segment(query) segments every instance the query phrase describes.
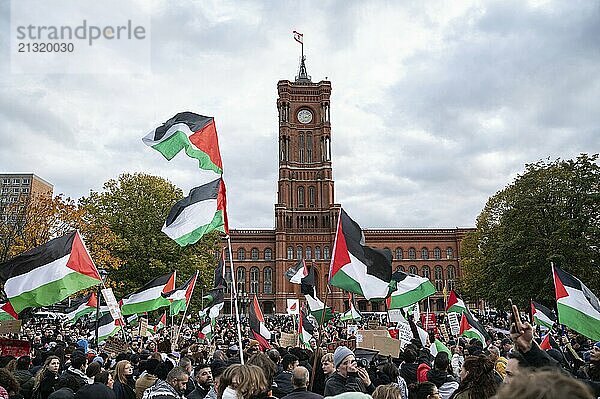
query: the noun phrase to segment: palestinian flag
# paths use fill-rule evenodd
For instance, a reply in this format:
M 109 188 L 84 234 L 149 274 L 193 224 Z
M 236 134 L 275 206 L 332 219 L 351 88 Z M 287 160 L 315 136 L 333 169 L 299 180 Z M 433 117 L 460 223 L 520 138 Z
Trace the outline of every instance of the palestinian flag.
M 313 287 L 312 295 L 305 294 L 305 298 L 310 312 L 315 318 L 319 324 L 323 324 L 332 319 L 333 315 L 332 311 L 330 307 L 326 307 L 324 303 L 316 296 L 316 291 Z
M 537 325 L 551 329 L 556 322 L 556 317 L 553 311 L 546 307 L 538 303 L 531 301 L 531 308 L 532 318 Z
M 208 309 L 208 317 L 212 319 L 216 319 L 219 315 L 224 305 L 224 302 L 220 302 L 213 305 Z
M 213 306 L 224 302 L 224 296 L 223 289 L 219 288 L 219 289 L 216 288 L 211 290 L 203 297 L 208 303 L 209 304 Z
M 140 313 L 152 311 L 160 308 L 161 307 L 170 305 L 170 301 L 165 298 L 160 294 L 174 290 L 175 273 L 171 273 L 154 279 L 134 293 L 122 299 L 121 311 L 123 315 L 130 315 L 136 313 Z
M 464 336 L 470 338 L 475 338 L 481 341 L 485 347 L 486 343 L 486 339 L 489 337 L 485 330 L 470 314 L 465 312 L 462 315 L 460 323 L 460 328 L 459 335 Z
M 468 308 L 462 299 L 458 296 L 454 290 L 451 290 L 446 308 L 446 313 L 455 312 L 461 314 L 465 312 L 469 312 Z
M 349 217 L 342 208 L 339 217 L 329 274 L 329 284 L 336 287 L 364 296 L 368 300 L 384 299 L 389 295 L 392 272 L 391 263 L 392 256 L 390 251 L 372 248 L 365 245 L 365 239 L 360 226 Z
M 137 327 L 135 326 L 139 325 L 139 318 L 138 314 L 134 314 L 126 318 L 126 324 L 132 327 Z
M 299 308 L 299 300 L 297 299 L 287 299 L 286 302 L 287 303 L 286 312 L 289 315 L 295 315 L 299 314 L 300 309 Z
M 153 328 L 154 332 L 155 333 L 161 330 L 166 327 L 167 319 L 166 315 L 166 311 L 165 311 L 160 318 L 156 323 Z
M 567 273 L 558 267 L 553 265 L 553 273 L 558 313 L 558 322 L 596 341 L 600 341 L 600 304 L 597 297 L 576 277 Z
M 97 300 L 96 293 L 92 293 L 77 300 L 71 302 L 71 307 L 67 308 L 65 311 L 67 318 L 71 323 L 75 323 L 78 319 L 87 314 L 95 312 L 97 307 Z
M 171 209 L 163 227 L 162 231 L 181 246 L 184 246 L 196 243 L 203 235 L 215 230 L 228 234 L 228 228 L 226 208 L 226 192 L 225 185 L 222 178 L 218 178 L 199 187 L 192 188 L 188 196 L 177 202 Z
M 552 348 L 550 341 L 550 335 L 549 333 L 545 335 L 545 336 L 541 342 L 539 346 L 540 346 L 540 349 L 544 350 L 548 350 Z
M 23 253 L 0 265 L 0 279 L 4 284 L 4 290 L 15 312 L 19 313 L 26 308 L 52 305 L 79 291 L 101 283 L 101 278 L 78 232 L 74 231 Z
M 388 309 L 397 309 L 407 307 L 435 293 L 436 291 L 434 286 L 428 278 L 399 271 L 396 271 L 392 276 L 392 287 L 395 283 L 396 288 L 386 300 L 387 302 Z
M 253 302 L 249 309 L 249 321 L 250 329 L 254 337 L 259 343 L 262 350 L 271 348 L 269 341 L 271 338 L 271 332 L 267 328 L 265 324 L 264 318 L 256 295 L 254 295 Z
M 0 321 L 5 320 L 13 320 L 18 319 L 18 316 L 11 307 L 9 302 L 5 302 L 7 303 L 1 303 L 0 306 Z M 7 309 L 5 311 L 5 305 Z
M 344 321 L 355 320 L 359 321 L 363 318 L 362 317 L 361 313 L 355 308 L 354 303 L 352 296 L 352 294 L 349 294 L 349 310 L 346 312 L 340 317 L 340 321 Z
M 173 315 L 177 314 L 185 310 L 189 302 L 195 286 L 198 274 L 198 270 L 194 275 L 189 278 L 182 286 L 174 290 L 167 293 L 163 293 L 162 296 L 171 301 L 170 308 L 170 314 Z
M 98 342 L 100 343 L 106 340 L 120 331 L 122 327 L 122 320 L 114 320 L 110 313 L 107 313 L 98 320 Z
M 443 352 L 444 352 L 448 355 L 448 359 L 451 360 L 452 356 L 452 354 L 449 348 L 443 343 L 438 339 L 435 339 L 434 344 L 433 342 L 430 346 L 430 351 L 431 355 L 435 357 L 438 353 Z
M 189 157 L 199 160 L 199 169 L 210 170 L 220 176 L 223 172 L 222 164 L 214 118 L 200 115 L 190 112 L 183 112 L 177 114 L 173 117 L 146 135 L 142 140 L 147 145 L 158 151 L 169 161 L 183 149 Z
M 298 328 L 299 338 L 300 342 L 307 348 L 309 349 L 311 348 L 310 344 L 310 340 L 315 336 L 315 327 L 305 315 L 304 311 L 301 310 L 299 320 L 299 330 Z
M 300 259 L 295 267 L 290 267 L 286 272 L 286 277 L 291 283 L 296 284 L 302 284 L 303 279 L 308 276 L 309 272 L 308 268 L 304 259 Z
M 201 324 L 200 330 L 198 333 L 198 338 L 206 341 L 211 342 L 213 338 L 214 332 L 214 328 L 216 324 L 216 319 L 206 318 Z
M 225 278 L 225 272 L 224 274 L 225 266 L 225 261 L 224 250 L 222 250 L 218 265 L 214 272 L 214 282 L 213 286 L 214 288 L 218 288 L 225 289 L 226 285 Z

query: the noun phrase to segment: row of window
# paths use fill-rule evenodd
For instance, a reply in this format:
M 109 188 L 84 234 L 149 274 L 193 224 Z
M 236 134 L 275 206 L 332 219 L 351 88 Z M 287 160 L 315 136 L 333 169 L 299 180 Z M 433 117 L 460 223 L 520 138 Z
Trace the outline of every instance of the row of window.
M 394 258 L 398 260 L 407 259 L 413 260 L 416 259 L 417 252 L 415 248 L 412 247 L 408 249 L 408 257 L 406 258 L 404 257 L 405 253 L 402 248 L 399 247 L 395 249 Z M 420 252 L 420 259 L 429 259 L 430 253 L 429 248 L 423 247 Z M 433 259 L 440 260 L 442 257 L 442 252 L 440 248 L 436 247 L 433 251 Z M 446 251 L 446 259 L 453 259 L 454 255 L 453 248 L 447 246 Z
M 302 208 L 307 206 L 306 204 L 305 191 L 305 187 L 301 186 L 297 188 L 297 201 L 298 207 Z M 309 186 L 308 189 L 308 207 L 315 207 L 316 200 L 315 193 L 315 187 L 313 186 Z
M 26 185 L 30 184 L 30 179 L 28 178 L 24 178 L 22 179 L 18 178 L 14 178 L 12 179 L 12 183 L 13 185 L 17 185 L 21 184 Z M 8 185 L 11 183 L 11 179 L 9 178 L 3 178 L 3 182 L 2 180 L 3 185 Z
M 315 246 L 314 251 L 314 258 L 313 255 L 313 251 L 311 246 L 307 246 L 304 250 L 300 245 L 296 247 L 295 259 L 304 259 L 309 260 L 313 259 L 318 260 L 329 260 L 330 255 L 330 251 L 329 246 L 323 246 L 323 252 L 321 253 L 321 246 Z M 287 246 L 287 259 L 290 260 L 294 259 L 294 248 L 291 246 Z
M 246 258 L 246 250 L 243 248 L 239 248 L 237 252 L 237 259 L 240 260 L 245 260 Z M 263 252 L 263 259 L 266 260 L 272 260 L 272 249 L 268 248 L 266 248 Z M 259 258 L 259 250 L 256 248 L 252 248 L 250 252 L 250 256 L 252 260 L 258 260 Z
M 3 187 L 2 189 L 2 193 L 5 194 L 9 193 L 10 190 L 13 193 L 17 194 L 20 192 L 27 194 L 29 193 L 29 188 L 27 187 L 20 188 L 16 187 L 12 188 L 12 190 L 11 190 L 7 187 Z
M 273 269 L 269 267 L 264 267 L 262 274 L 262 293 L 267 294 L 273 294 L 274 290 L 273 283 Z M 251 267 L 249 271 L 249 292 L 252 294 L 259 294 L 259 278 L 260 272 L 257 267 Z M 236 269 L 236 285 L 238 294 L 247 292 L 246 270 L 243 266 Z M 231 291 L 232 278 L 230 269 L 226 269 L 225 272 L 226 287 L 225 292 L 230 293 Z

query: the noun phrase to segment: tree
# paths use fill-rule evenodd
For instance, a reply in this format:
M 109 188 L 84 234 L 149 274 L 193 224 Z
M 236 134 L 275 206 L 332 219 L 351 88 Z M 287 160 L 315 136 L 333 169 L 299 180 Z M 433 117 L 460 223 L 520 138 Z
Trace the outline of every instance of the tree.
M 160 231 L 170 209 L 183 195 L 181 190 L 163 178 L 140 173 L 134 174 L 123 174 L 117 179 L 111 179 L 104 184 L 102 192 L 91 192 L 89 196 L 80 199 L 79 203 L 84 212 L 85 225 L 80 229 L 86 234 L 86 241 L 99 266 L 108 270 L 108 282 L 114 289 L 117 298 L 122 297 L 136 290 L 155 277 L 177 271 L 177 284 L 181 284 L 197 270 L 200 270 L 198 285 L 210 281 L 216 263 L 215 256 L 219 237 L 217 233 L 207 235 L 194 245 L 182 248 Z M 199 301 L 199 294 L 194 294 L 195 302 Z M 104 256 L 110 254 L 114 259 Z
M 478 217 L 476 230 L 465 237 L 461 249 L 462 273 L 461 288 L 466 297 L 487 299 L 495 307 L 506 307 L 507 297 L 522 306 L 527 306 L 531 298 L 554 307 L 554 291 L 550 263 L 554 263 L 577 276 L 594 292 L 600 292 L 600 213 L 600 168 L 597 155 L 583 154 L 573 160 L 542 161 L 526 165 L 525 172 L 517 177 L 514 182 L 491 197 Z

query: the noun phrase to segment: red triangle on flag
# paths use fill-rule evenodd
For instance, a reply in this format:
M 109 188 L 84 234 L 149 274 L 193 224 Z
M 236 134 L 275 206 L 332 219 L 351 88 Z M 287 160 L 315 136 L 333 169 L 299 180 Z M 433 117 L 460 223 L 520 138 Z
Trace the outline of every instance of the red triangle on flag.
M 570 296 L 569 295 L 555 270 L 553 268 L 554 280 L 555 290 L 556 296 L 556 300 L 566 297 Z
M 214 120 L 213 118 L 208 124 L 204 126 L 189 137 L 190 142 L 207 154 L 212 162 L 213 163 L 222 170 L 222 161 L 219 148 L 217 132 Z
M 166 293 L 174 290 L 175 288 L 175 273 L 172 273 L 171 277 L 169 279 L 165 285 L 162 291 L 164 293 Z
M 290 310 L 295 311 L 297 306 L 297 304 L 295 301 L 290 308 Z
M 464 313 L 463 313 L 461 318 L 459 335 L 468 330 L 472 327 L 471 326 L 466 317 Z
M 540 345 L 540 348 L 544 350 L 548 350 L 551 349 L 550 340 L 550 334 L 546 334 Z
M 447 307 L 446 305 L 446 310 L 447 310 L 452 306 L 457 303 L 458 303 L 458 299 L 454 290 L 451 290 L 448 300 Z
M 78 231 L 76 232 L 74 237 L 70 254 L 66 266 L 74 271 L 101 281 L 101 278 L 89 254 L 86 249 Z
M 95 292 L 93 292 L 90 296 L 90 297 L 87 303 L 87 306 L 90 307 L 96 308 L 97 306 L 97 297 Z
M 9 314 L 16 319 L 18 319 L 18 315 L 15 311 L 13 307 L 10 302 L 7 301 L 1 308 L 7 313 Z
M 351 263 L 351 261 L 345 237 L 343 231 L 342 220 L 341 215 L 339 217 L 334 248 L 333 251 L 333 255 L 331 263 L 331 268 L 329 276 L 329 280 L 345 265 Z

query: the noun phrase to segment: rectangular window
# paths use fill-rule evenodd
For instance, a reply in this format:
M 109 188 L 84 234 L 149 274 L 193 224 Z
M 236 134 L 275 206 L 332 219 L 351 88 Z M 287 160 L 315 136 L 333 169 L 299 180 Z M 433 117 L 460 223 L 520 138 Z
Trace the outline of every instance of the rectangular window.
M 3 184 L 8 184 L 10 183 L 10 179 L 6 178 L 3 179 Z
M 13 188 L 13 193 L 19 193 L 20 191 L 20 189 L 18 188 Z
M 14 179 L 13 180 L 13 184 L 20 184 L 20 179 L 16 178 Z
M 29 178 L 25 178 L 22 180 L 22 184 L 24 185 L 28 185 L 30 183 L 30 179 Z
M 29 188 L 25 187 L 21 189 L 21 192 L 24 193 L 29 193 Z

